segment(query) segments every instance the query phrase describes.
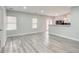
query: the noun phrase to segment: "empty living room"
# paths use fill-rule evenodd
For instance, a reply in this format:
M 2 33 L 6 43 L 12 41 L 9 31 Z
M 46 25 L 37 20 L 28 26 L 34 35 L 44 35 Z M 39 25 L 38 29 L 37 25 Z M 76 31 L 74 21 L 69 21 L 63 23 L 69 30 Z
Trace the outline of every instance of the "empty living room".
M 79 6 L 0 6 L 0 53 L 79 53 Z

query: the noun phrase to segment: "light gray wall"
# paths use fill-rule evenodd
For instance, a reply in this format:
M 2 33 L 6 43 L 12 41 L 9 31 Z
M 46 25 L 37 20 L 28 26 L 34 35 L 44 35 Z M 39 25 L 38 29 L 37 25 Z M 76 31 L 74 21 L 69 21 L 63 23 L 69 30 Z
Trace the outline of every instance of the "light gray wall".
M 0 6 L 0 31 L 1 29 L 0 34 L 0 48 L 4 47 L 5 46 L 6 38 L 6 9 L 2 6 Z
M 24 34 L 24 33 L 28 34 L 34 32 L 38 32 L 47 30 L 46 29 L 46 17 L 44 16 L 37 16 L 38 21 L 37 28 L 38 26 L 37 30 L 33 30 L 32 27 L 32 19 L 35 15 L 36 17 L 36 15 L 24 13 L 23 12 L 11 11 L 7 11 L 7 15 L 10 16 L 15 16 L 17 19 L 17 30 L 9 31 L 7 31 L 7 35 L 10 36 L 17 34 Z
M 65 37 L 70 38 L 75 40 L 79 40 L 79 7 L 72 7 L 71 11 L 71 15 L 70 19 L 71 21 L 71 25 L 69 26 L 50 26 L 49 28 L 49 32 L 50 34 L 54 34 Z

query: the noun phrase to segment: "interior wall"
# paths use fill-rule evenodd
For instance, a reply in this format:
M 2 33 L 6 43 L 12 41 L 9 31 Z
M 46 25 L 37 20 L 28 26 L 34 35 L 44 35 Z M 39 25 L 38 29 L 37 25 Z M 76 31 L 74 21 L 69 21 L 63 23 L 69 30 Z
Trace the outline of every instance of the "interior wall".
M 4 47 L 5 46 L 6 38 L 6 11 L 5 7 L 1 6 L 0 7 L 0 48 Z
M 61 36 L 67 38 L 75 40 L 78 40 L 79 42 L 79 7 L 72 7 L 71 11 L 71 15 L 70 19 L 71 21 L 71 25 L 69 26 L 64 25 L 66 26 L 61 25 L 63 26 L 59 25 L 53 26 L 54 25 L 50 26 L 49 27 L 49 33 L 55 35 Z
M 22 12 L 12 11 L 8 10 L 7 12 L 7 16 L 15 16 L 17 19 L 17 30 L 15 30 L 7 31 L 7 35 L 10 36 L 18 34 L 22 34 L 26 33 L 27 34 L 35 32 L 41 32 L 46 31 L 46 17 L 45 16 L 41 16 L 37 15 L 29 14 Z M 35 15 L 36 16 L 38 20 L 37 27 L 37 29 L 35 30 L 32 29 L 32 19 Z

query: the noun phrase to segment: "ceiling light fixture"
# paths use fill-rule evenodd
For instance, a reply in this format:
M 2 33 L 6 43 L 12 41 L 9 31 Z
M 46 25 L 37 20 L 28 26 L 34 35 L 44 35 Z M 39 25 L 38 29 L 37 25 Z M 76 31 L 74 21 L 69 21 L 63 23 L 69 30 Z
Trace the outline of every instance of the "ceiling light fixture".
M 44 13 L 44 10 L 41 10 L 41 13 Z
M 28 8 L 24 6 L 24 9 L 26 9 Z

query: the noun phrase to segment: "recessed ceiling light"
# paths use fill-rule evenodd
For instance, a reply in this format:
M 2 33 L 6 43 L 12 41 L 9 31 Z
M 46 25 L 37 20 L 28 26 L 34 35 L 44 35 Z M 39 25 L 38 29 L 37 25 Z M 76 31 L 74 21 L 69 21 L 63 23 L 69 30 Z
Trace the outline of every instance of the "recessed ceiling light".
M 44 10 L 41 10 L 41 13 L 44 13 Z
M 24 9 L 26 9 L 28 8 L 24 6 Z

